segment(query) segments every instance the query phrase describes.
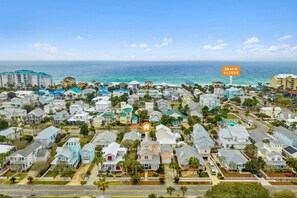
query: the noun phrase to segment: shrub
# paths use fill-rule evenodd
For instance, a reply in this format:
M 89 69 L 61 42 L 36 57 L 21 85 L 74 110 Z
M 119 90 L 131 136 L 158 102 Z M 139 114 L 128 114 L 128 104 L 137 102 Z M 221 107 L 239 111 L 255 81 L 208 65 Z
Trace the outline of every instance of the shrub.
M 175 176 L 174 181 L 177 185 L 178 184 L 180 179 L 179 178 L 178 176 Z
M 202 177 L 208 177 L 208 173 L 204 171 L 200 173 L 199 176 Z
M 140 179 L 140 177 L 136 175 L 132 175 L 134 176 L 131 176 L 131 181 L 130 179 L 131 184 L 135 185 L 139 183 Z
M 166 183 L 165 182 L 165 177 L 159 177 L 159 182 L 162 184 Z
M 153 172 L 152 177 L 159 177 L 159 174 L 158 173 L 154 173 Z

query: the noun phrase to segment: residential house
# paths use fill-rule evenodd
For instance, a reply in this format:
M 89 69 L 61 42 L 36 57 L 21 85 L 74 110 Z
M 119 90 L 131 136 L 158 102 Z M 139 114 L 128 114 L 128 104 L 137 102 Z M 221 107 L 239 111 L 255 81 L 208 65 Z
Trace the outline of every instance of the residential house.
M 277 126 L 279 127 L 275 127 L 275 131 L 274 136 L 277 140 L 286 146 L 292 146 L 297 148 L 297 133 L 285 128 L 281 126 Z
M 200 94 L 200 99 L 199 104 L 200 102 L 201 107 L 207 106 L 210 110 L 216 107 L 217 107 L 221 106 L 220 101 L 215 94 L 202 94 L 201 96 Z
M 189 159 L 192 157 L 194 157 L 198 159 L 200 164 L 200 169 L 204 170 L 205 168 L 205 162 L 202 156 L 198 153 L 197 149 L 186 144 L 184 144 L 181 147 L 177 148 L 176 149 L 176 153 L 177 161 L 180 167 L 184 170 L 188 170 L 190 169 L 189 164 Z
M 40 143 L 44 148 L 49 148 L 53 146 L 55 142 L 57 136 L 61 131 L 60 129 L 53 126 L 50 126 L 43 130 L 39 133 L 38 134 L 34 139 Z
M 189 112 L 188 112 L 190 116 L 198 116 L 199 118 L 203 118 L 203 116 L 201 112 L 200 111 L 200 106 L 198 102 L 192 102 L 188 105 L 189 109 Z
M 68 123 L 71 125 L 73 125 L 83 123 L 88 123 L 91 118 L 92 120 L 92 116 L 90 116 L 88 112 L 80 111 L 78 112 L 76 112 L 72 117 L 68 119 Z
M 132 132 L 125 133 L 123 139 L 122 138 L 122 143 L 132 143 L 137 140 L 141 141 L 139 140 L 141 140 L 141 134 L 139 132 L 135 131 L 130 131 Z
M 106 131 L 104 132 L 99 134 L 94 138 L 93 143 L 96 146 L 100 145 L 105 147 L 112 143 L 116 141 L 117 135 L 114 133 L 110 131 Z
M 219 131 L 219 141 L 220 143 L 223 148 L 232 149 L 232 148 L 236 149 L 240 149 L 240 150 L 244 149 L 247 145 L 251 144 L 251 143 L 249 139 L 249 134 L 246 129 L 246 127 L 239 125 L 231 126 L 229 125 L 225 128 L 220 128 Z
M 226 89 L 226 96 L 228 100 L 234 98 L 236 96 L 243 96 L 244 94 L 244 92 L 242 88 L 238 88 L 232 87 L 228 89 Z
M 89 95 L 92 94 L 96 95 L 96 90 L 92 88 L 88 88 L 83 90 L 82 91 L 82 97 L 85 98 Z
M 101 113 L 99 112 L 95 118 L 94 118 L 93 122 L 95 126 L 101 126 L 104 122 L 104 125 L 108 125 L 113 122 L 117 121 L 116 120 L 115 114 L 110 110 L 112 109 L 108 109 L 105 112 Z
M 153 81 L 150 80 L 146 80 L 144 83 L 145 86 L 149 87 L 153 86 Z
M 142 141 L 137 153 L 139 162 L 144 168 L 144 170 L 156 170 L 159 168 L 160 162 L 160 146 L 159 142 L 146 139 Z
M 162 96 L 162 92 L 158 91 L 160 90 L 154 89 L 153 90 L 149 90 L 148 93 L 149 96 L 153 98 L 161 98 Z
M 147 91 L 143 89 L 138 89 L 137 92 L 138 97 L 144 97 L 147 93 Z
M 193 139 L 194 146 L 198 149 L 198 153 L 205 159 L 208 159 L 209 155 L 210 157 L 211 148 L 213 148 L 215 144 L 213 140 L 211 138 L 208 133 L 204 128 L 203 126 L 199 124 L 195 124 L 193 127 L 192 139 Z
M 56 152 L 57 150 L 57 155 L 56 153 L 55 158 L 52 162 L 51 165 L 55 166 L 62 163 L 68 166 L 69 167 L 77 167 L 81 160 L 80 152 L 81 148 L 80 147 L 80 143 L 79 138 L 71 138 L 61 147 L 57 147 Z
M 239 150 L 229 149 L 224 148 L 218 150 L 218 154 L 217 155 L 220 161 L 222 166 L 227 170 L 231 170 L 242 171 L 245 167 L 246 162 L 248 162 L 248 160 Z
M 46 118 L 46 113 L 41 109 L 39 108 L 37 108 L 33 110 L 27 114 L 26 119 L 26 123 L 31 124 L 39 124 L 44 118 L 45 116 Z
M 280 142 L 273 140 L 272 140 L 268 142 L 259 142 L 254 145 L 257 147 L 257 157 L 262 157 L 262 158 L 265 162 L 265 163 L 268 168 L 277 169 L 282 169 L 287 168 L 286 162 L 283 159 L 282 154 L 283 146 Z
M 18 140 L 20 137 L 20 133 L 22 130 L 22 128 L 16 127 L 10 127 L 4 130 L 0 131 L 0 136 L 3 136 L 7 138 L 5 139 L 14 140 Z
M 138 122 L 138 116 L 133 115 L 132 118 L 132 124 L 137 124 Z
M 93 143 L 89 143 L 87 144 L 82 148 L 80 152 L 81 158 L 82 163 L 92 163 L 93 159 L 94 161 L 95 155 L 95 145 Z
M 116 89 L 113 91 L 113 95 L 114 97 L 117 96 L 119 97 L 125 94 L 129 94 L 128 95 L 130 94 L 130 90 L 122 88 L 118 88 L 120 89 Z
M 42 146 L 39 142 L 33 142 L 33 143 L 23 149 L 17 151 L 13 153 L 9 156 L 10 168 L 11 171 L 15 171 L 22 172 L 28 170 L 35 162 L 42 161 L 46 161 L 49 155 L 49 152 L 45 149 Z
M 149 112 L 149 122 L 159 122 L 161 119 L 163 114 L 161 112 L 157 111 L 151 111 L 153 112 Z
M 78 87 L 74 87 L 70 89 L 65 92 L 64 95 L 65 96 L 70 99 L 74 99 L 78 98 L 82 96 L 82 92 L 81 89 L 77 88 Z
M 283 153 L 286 157 L 297 158 L 297 148 L 296 148 L 292 146 L 288 146 L 283 149 Z
M 149 112 L 155 111 L 154 110 L 154 102 L 145 102 L 145 109 Z
M 111 172 L 120 172 L 122 171 L 122 167 L 117 164 L 122 161 L 123 161 L 123 157 L 127 152 L 127 148 L 120 147 L 119 143 L 113 142 L 106 147 L 102 149 L 103 156 L 105 160 L 103 163 L 102 169 L 105 171 Z
M 61 83 L 63 86 L 64 87 L 72 86 L 76 84 L 76 82 L 75 78 L 71 77 L 67 77 L 62 80 L 64 81 L 61 81 Z
M 171 145 L 167 144 L 162 144 L 160 147 L 160 152 L 162 164 L 169 164 L 171 161 L 174 155 L 173 154 L 173 149 Z
M 176 109 L 172 109 L 168 111 L 165 115 L 172 117 L 175 119 L 172 123 L 173 126 L 180 126 L 182 122 L 187 122 L 187 116 L 186 116 L 182 114 L 177 110 Z
M 157 126 L 156 127 L 156 135 L 157 141 L 158 141 L 160 145 L 170 145 L 174 147 L 175 147 L 176 143 L 176 139 L 177 139 L 176 135 L 173 133 L 172 133 L 171 129 L 161 124 Z
M 282 113 L 282 109 L 279 107 L 262 107 L 261 109 L 260 107 L 260 112 L 258 113 L 262 113 L 267 115 L 271 117 L 272 118 L 284 118 L 284 115 Z
M 8 156 L 13 153 L 14 149 L 15 151 L 15 146 L 8 145 L 4 145 L 0 144 L 0 154 L 1 158 L 0 163 L 0 168 L 2 168 L 9 162 L 9 158 Z
M 217 98 L 221 99 L 219 98 L 224 98 L 226 94 L 226 92 L 223 88 L 219 87 L 214 87 L 214 94 Z
M 171 108 L 168 102 L 169 101 L 163 100 L 165 99 L 161 99 L 157 101 L 157 105 L 159 110 L 164 114 L 166 114 Z
M 99 101 L 98 101 L 95 103 L 96 107 L 96 111 L 99 112 L 104 112 L 109 108 L 111 107 L 111 101 L 109 100 L 101 100 Z
M 133 109 L 131 105 L 124 103 L 126 102 L 121 102 L 121 111 L 119 117 L 119 122 L 123 124 L 131 124 L 132 115 L 132 111 Z
M 61 110 L 63 111 L 57 112 L 54 114 L 54 123 L 56 124 L 60 124 L 66 120 L 68 120 L 70 118 L 70 114 L 65 110 Z
M 140 88 L 140 82 L 133 80 L 135 81 L 131 81 L 128 85 L 128 87 L 134 90 L 136 90 Z

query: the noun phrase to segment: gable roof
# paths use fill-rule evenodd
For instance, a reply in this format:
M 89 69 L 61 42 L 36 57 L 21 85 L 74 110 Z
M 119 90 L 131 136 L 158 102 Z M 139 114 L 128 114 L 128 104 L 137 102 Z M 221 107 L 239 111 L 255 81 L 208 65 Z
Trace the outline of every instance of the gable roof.
M 111 143 L 116 141 L 116 139 L 117 135 L 109 131 L 104 131 L 106 132 L 101 133 L 95 137 L 94 141 L 93 141 L 94 143 L 99 142 Z
M 34 140 L 34 142 L 23 149 L 17 151 L 12 154 L 11 156 L 15 156 L 19 154 L 20 155 L 24 157 L 26 157 L 36 150 L 41 147 L 41 144 L 39 142 L 35 142 Z
M 229 149 L 222 148 L 224 149 L 219 149 L 218 151 L 219 155 L 224 157 L 224 161 L 229 164 L 232 162 L 233 162 L 237 164 L 244 164 L 248 161 L 239 150 Z
M 31 114 L 32 114 L 38 117 L 39 117 L 45 114 L 45 113 L 41 108 L 37 108 L 28 113 Z
M 51 127 L 48 127 L 40 132 L 35 138 L 36 139 L 45 139 L 49 138 L 53 135 L 58 133 L 60 130 L 60 129 L 53 126 L 49 126 Z
M 205 163 L 204 159 L 202 157 L 195 148 L 188 145 L 189 144 L 185 144 L 180 147 L 181 148 L 176 148 L 176 154 L 178 162 L 181 165 L 188 165 L 188 161 L 191 157 L 195 157 L 198 158 L 201 165 L 204 165 Z

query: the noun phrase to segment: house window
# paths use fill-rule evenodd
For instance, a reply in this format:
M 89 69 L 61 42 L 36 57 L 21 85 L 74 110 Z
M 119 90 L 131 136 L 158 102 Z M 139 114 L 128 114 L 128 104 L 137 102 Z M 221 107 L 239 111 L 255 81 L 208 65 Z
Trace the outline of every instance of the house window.
M 112 156 L 108 156 L 108 161 L 112 161 Z
M 149 156 L 144 156 L 144 160 L 145 158 L 147 161 L 148 157 Z

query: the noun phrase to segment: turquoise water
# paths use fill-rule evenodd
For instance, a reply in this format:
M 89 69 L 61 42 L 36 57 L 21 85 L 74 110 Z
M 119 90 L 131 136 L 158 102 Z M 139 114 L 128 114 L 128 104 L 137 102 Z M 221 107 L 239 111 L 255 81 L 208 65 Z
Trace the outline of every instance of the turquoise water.
M 189 81 L 201 84 L 208 84 L 214 81 L 219 80 L 228 83 L 230 78 L 221 76 L 221 65 L 241 65 L 241 77 L 233 77 L 233 83 L 238 84 L 249 85 L 247 84 L 255 85 L 259 82 L 265 83 L 269 82 L 272 76 L 279 73 L 293 73 L 297 74 L 297 62 L 245 62 L 223 61 L 206 61 L 184 62 L 180 61 L 172 62 L 141 62 L 119 61 L 33 61 L 0 61 L 0 72 L 7 71 L 12 71 L 20 69 L 32 69 L 30 70 L 45 72 L 53 76 L 55 82 L 60 82 L 65 76 L 73 76 L 79 81 L 89 81 L 96 80 L 100 82 L 128 82 L 135 80 L 142 82 L 146 80 L 152 80 L 156 83 L 165 82 L 173 84 L 180 84 Z

